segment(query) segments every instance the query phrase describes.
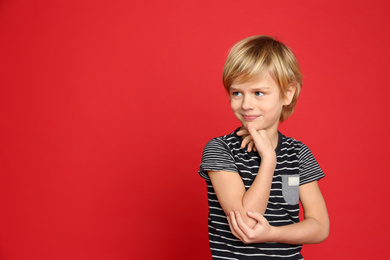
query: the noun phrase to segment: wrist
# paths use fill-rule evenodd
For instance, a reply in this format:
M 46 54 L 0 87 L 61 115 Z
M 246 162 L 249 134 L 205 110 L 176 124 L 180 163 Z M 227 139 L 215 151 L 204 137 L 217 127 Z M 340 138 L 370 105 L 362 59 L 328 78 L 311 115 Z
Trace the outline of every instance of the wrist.
M 274 151 L 270 152 L 272 153 L 266 153 L 261 155 L 261 164 L 265 164 L 275 167 L 276 165 L 276 155 Z
M 279 240 L 278 241 L 279 235 L 279 228 L 276 226 L 271 226 L 270 224 L 269 237 L 268 241 L 273 242 L 278 242 Z

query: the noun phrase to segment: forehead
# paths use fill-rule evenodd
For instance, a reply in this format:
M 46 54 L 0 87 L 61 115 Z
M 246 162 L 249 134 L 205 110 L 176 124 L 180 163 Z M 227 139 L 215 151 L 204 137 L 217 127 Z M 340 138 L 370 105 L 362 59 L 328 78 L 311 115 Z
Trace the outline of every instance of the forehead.
M 279 86 L 271 76 L 268 72 L 263 77 L 259 77 L 243 82 L 233 82 L 231 86 L 230 85 L 230 90 L 243 90 L 250 89 L 269 90 L 279 91 Z

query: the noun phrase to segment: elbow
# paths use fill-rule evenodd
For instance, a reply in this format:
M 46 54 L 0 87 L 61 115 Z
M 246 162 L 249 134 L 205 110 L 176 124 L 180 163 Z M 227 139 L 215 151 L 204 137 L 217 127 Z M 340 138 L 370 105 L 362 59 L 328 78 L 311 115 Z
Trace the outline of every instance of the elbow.
M 329 234 L 330 227 L 329 223 L 322 225 L 318 233 L 317 240 L 315 243 L 321 243 L 323 242 L 328 238 Z
M 326 229 L 324 231 L 323 240 L 321 242 L 325 241 L 328 237 L 329 236 L 330 228 L 329 222 L 324 229 Z
M 328 237 L 329 235 L 329 229 L 322 231 L 318 238 L 318 241 L 315 243 L 321 243 L 325 241 Z
M 308 218 L 307 220 L 311 222 L 312 223 L 311 228 L 311 237 L 307 242 L 307 244 L 316 244 L 321 243 L 327 239 L 329 235 L 330 226 L 329 224 L 329 220 L 327 219 L 319 220 L 315 218 Z
M 237 220 L 238 216 L 248 227 L 253 228 L 257 223 L 257 221 L 255 219 L 251 218 L 247 215 L 248 210 L 243 208 L 239 208 L 237 209 L 228 211 L 227 209 L 225 212 L 225 213 L 229 221 L 229 218 L 233 217 Z

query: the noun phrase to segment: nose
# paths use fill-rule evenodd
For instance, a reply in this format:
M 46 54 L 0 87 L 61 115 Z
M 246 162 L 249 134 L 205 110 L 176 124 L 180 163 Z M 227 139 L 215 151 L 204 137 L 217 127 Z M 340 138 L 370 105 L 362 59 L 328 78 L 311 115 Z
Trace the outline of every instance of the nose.
M 242 109 L 247 110 L 253 109 L 253 104 L 252 100 L 250 96 L 244 96 L 242 104 Z

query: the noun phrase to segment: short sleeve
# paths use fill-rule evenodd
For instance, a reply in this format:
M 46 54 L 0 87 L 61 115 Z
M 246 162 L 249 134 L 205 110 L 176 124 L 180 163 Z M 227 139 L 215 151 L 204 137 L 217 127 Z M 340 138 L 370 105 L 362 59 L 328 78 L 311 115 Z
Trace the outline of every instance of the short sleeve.
M 205 147 L 203 151 L 202 157 L 202 161 L 200 165 L 200 168 L 198 172 L 201 177 L 205 179 L 210 179 L 206 171 L 223 171 L 238 172 L 238 168 L 235 164 L 234 158 L 229 148 L 226 143 L 219 139 L 215 138 L 208 142 Z
M 300 181 L 300 185 L 301 185 L 315 181 L 325 177 L 324 173 L 323 172 L 311 151 L 305 144 L 302 144 L 302 145 L 298 154 L 299 160 Z

